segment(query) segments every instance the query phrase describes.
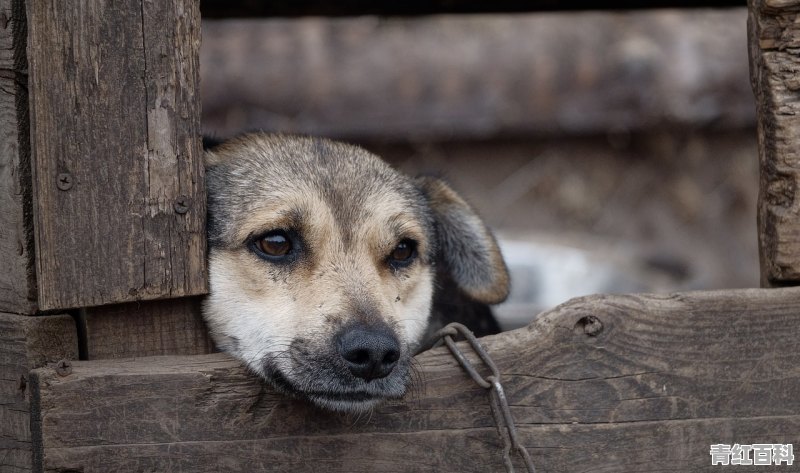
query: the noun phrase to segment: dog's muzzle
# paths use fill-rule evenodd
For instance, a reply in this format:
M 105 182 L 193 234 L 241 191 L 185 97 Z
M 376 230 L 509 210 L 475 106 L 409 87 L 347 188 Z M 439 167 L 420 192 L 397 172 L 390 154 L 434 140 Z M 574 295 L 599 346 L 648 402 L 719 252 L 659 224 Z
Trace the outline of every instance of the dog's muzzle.
M 265 380 L 284 393 L 306 399 L 320 407 L 341 412 L 363 412 L 382 401 L 401 398 L 405 394 L 410 381 L 411 355 L 389 325 L 379 321 L 357 321 L 345 325 L 332 334 L 328 340 L 320 345 L 309 344 L 309 339 L 295 340 L 287 353 L 270 356 L 264 359 L 263 375 Z M 281 369 L 275 360 L 287 359 L 287 354 L 292 364 Z
M 380 325 L 375 326 L 359 323 L 359 324 L 345 328 L 336 336 L 336 345 L 339 354 L 352 375 L 368 382 L 377 379 L 384 378 L 390 374 L 396 366 L 401 354 L 400 343 L 388 327 Z

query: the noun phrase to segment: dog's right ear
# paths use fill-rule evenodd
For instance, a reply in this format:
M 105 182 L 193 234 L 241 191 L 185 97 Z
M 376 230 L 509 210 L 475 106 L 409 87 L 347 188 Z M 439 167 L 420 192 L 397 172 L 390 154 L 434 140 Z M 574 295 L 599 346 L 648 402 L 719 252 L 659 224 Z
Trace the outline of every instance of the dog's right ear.
M 468 295 L 476 301 L 491 304 L 502 302 L 508 295 L 510 282 L 508 272 L 495 238 L 474 210 L 450 187 L 442 180 L 430 177 L 421 177 L 416 179 L 417 185 L 426 197 L 434 216 L 439 250 L 439 259 L 455 283 Z

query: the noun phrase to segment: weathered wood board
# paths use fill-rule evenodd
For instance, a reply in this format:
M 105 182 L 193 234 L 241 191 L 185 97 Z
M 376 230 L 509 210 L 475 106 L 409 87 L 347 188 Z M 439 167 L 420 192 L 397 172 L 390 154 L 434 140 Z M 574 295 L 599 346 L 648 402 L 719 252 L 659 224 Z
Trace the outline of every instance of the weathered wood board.
M 758 233 L 760 249 L 762 286 L 800 285 L 800 200 L 798 192 L 800 180 L 800 24 L 796 20 L 800 10 L 800 0 L 749 0 L 749 43 L 752 85 L 756 96 L 760 169 L 760 191 L 758 209 Z
M 198 2 L 191 0 L 149 1 L 70 0 L 64 1 L 32 0 L 28 2 L 30 85 L 30 109 L 34 176 L 36 257 L 40 308 L 57 309 L 200 294 L 206 292 L 205 249 L 205 199 L 199 125 L 198 60 L 200 29 Z
M 26 53 L 27 35 L 24 2 L 17 0 L 0 0 L 0 260 L 2 268 L 0 272 L 0 311 L 29 314 L 36 311 L 36 288 L 34 258 L 31 182 L 27 84 L 27 66 Z
M 554 472 L 711 471 L 710 444 L 800 443 L 800 350 L 796 347 L 800 331 L 800 290 L 785 288 L 690 293 L 665 296 L 599 296 L 577 299 L 544 314 L 526 328 L 482 339 L 503 374 L 505 388 L 523 441 L 539 471 Z M 34 433 L 42 448 L 39 460 L 43 471 L 113 472 L 118 471 L 329 471 L 333 472 L 502 471 L 501 446 L 487 403 L 487 394 L 467 377 L 444 347 L 417 357 L 419 381 L 405 400 L 384 405 L 361 417 L 329 414 L 275 394 L 225 354 L 77 362 L 71 375 L 62 378 L 48 368 L 33 371 L 32 384 L 35 395 Z M 738 471 L 761 471 L 754 467 L 740 467 Z M 587 325 L 589 315 L 598 320 Z
M 579 134 L 619 134 L 670 127 L 748 128 L 754 125 L 755 115 L 747 68 L 746 10 L 597 12 L 504 16 L 442 16 L 408 19 L 341 18 L 275 19 L 267 21 L 204 21 L 201 52 L 204 128 L 209 133 L 226 136 L 250 127 L 347 138 L 450 140 L 515 136 Z
M 0 313 L 0 473 L 25 473 L 32 470 L 32 450 L 29 409 L 29 370 L 63 359 L 77 359 L 78 353 L 77 333 L 73 319 L 66 315 L 34 317 L 6 314 Z
M 207 354 L 213 352 L 213 344 L 203 321 L 200 308 L 201 300 L 197 297 L 190 297 L 156 301 L 147 301 L 89 308 L 85 311 L 86 355 L 88 360 L 168 355 L 192 355 Z

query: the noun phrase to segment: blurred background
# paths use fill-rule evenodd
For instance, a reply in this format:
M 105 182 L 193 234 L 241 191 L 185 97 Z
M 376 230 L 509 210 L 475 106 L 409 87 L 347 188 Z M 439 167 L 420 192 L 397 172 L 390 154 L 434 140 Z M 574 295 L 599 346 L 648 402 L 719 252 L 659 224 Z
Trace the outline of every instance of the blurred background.
M 654 292 L 759 286 L 755 210 L 758 180 L 754 101 L 749 83 L 745 8 L 713 10 L 666 10 L 383 18 L 203 20 L 201 59 L 204 133 L 221 138 L 254 129 L 320 135 L 360 144 L 409 174 L 436 173 L 448 179 L 496 231 L 512 274 L 512 296 L 497 311 L 507 329 L 527 323 L 538 313 L 576 296 L 594 293 Z

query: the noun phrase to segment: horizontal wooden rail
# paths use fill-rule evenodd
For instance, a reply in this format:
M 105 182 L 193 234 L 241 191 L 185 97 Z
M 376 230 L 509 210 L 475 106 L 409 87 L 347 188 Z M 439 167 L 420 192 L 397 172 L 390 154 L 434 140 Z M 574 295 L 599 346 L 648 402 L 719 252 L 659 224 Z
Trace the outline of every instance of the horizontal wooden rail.
M 710 444 L 800 443 L 800 352 L 796 349 L 800 331 L 797 312 L 800 290 L 789 288 L 701 292 L 669 295 L 595 296 L 574 300 L 538 317 L 526 328 L 482 339 L 502 372 L 505 388 L 523 441 L 539 471 L 579 472 L 584 471 L 698 471 L 710 468 Z M 486 393 L 466 376 L 445 348 L 425 352 L 417 358 L 418 381 L 405 400 L 381 406 L 368 415 L 352 417 L 326 413 L 274 393 L 232 359 L 222 354 L 76 362 L 66 377 L 49 367 L 33 371 L 31 378 L 34 440 L 41 448 L 35 456 L 39 471 L 121 472 L 126 471 L 325 471 L 329 472 L 502 471 L 501 443 L 491 417 Z
M 225 137 L 249 128 L 352 139 L 423 140 L 481 139 L 510 136 L 625 133 L 666 128 L 749 129 L 755 125 L 753 98 L 748 78 L 746 12 L 742 9 L 708 11 L 643 11 L 618 13 L 594 12 L 482 17 L 438 17 L 377 21 L 371 18 L 275 20 L 263 21 L 204 21 L 200 55 L 203 126 L 207 133 Z

